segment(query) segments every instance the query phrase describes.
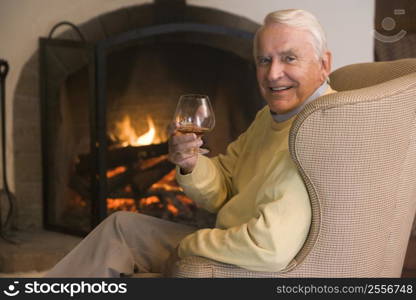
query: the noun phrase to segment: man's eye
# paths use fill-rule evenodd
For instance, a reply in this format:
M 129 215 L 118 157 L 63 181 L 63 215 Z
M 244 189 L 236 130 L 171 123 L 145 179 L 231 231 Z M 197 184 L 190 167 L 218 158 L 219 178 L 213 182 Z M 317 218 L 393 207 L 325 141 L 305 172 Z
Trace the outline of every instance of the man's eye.
M 284 62 L 289 63 L 290 63 L 296 60 L 296 57 L 292 56 L 287 56 L 283 58 Z
M 257 59 L 259 65 L 263 65 L 268 64 L 271 60 L 270 58 L 264 57 L 258 57 L 258 61 Z

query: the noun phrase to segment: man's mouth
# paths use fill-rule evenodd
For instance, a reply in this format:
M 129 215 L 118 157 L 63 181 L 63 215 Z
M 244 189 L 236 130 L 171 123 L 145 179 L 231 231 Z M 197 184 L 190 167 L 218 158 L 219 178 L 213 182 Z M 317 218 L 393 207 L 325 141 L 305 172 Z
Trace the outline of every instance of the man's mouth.
M 282 86 L 278 87 L 269 87 L 269 90 L 272 92 L 280 92 L 288 90 L 292 88 L 294 86 Z

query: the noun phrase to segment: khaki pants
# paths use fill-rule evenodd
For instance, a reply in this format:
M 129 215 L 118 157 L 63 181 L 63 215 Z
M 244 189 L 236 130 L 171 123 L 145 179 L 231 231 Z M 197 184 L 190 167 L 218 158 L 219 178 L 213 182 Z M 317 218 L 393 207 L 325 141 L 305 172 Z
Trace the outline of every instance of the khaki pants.
M 44 277 L 119 277 L 123 274 L 129 276 L 135 273 L 161 273 L 164 264 L 171 253 L 185 236 L 197 230 L 197 228 L 180 224 L 141 214 L 126 212 L 116 212 L 105 219 L 68 254 L 47 273 Z

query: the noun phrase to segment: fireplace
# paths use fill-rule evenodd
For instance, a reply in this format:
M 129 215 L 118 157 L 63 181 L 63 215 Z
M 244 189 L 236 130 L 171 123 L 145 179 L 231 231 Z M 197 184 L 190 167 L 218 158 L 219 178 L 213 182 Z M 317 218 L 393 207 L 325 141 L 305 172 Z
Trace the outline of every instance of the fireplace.
M 158 22 L 119 33 L 109 38 L 89 41 L 82 34 L 83 28 L 73 28 L 77 40 L 54 38 L 52 31 L 49 37 L 40 39 L 40 56 L 42 116 L 42 134 L 44 210 L 45 228 L 84 236 L 109 214 L 119 210 L 135 211 L 178 222 L 204 227 L 212 223 L 214 216 L 201 211 L 183 192 L 174 179 L 175 167 L 167 161 L 167 127 L 170 122 L 179 96 L 185 93 L 197 93 L 208 94 L 212 100 L 217 121 L 215 130 L 204 138 L 212 156 L 225 151 L 226 145 L 246 129 L 263 103 L 258 93 L 251 56 L 252 32 L 225 26 L 221 24 L 192 23 L 183 19 L 185 14 L 196 9 L 188 6 L 180 6 L 181 22 Z M 161 13 L 160 4 L 152 7 Z M 142 6 L 145 11 L 150 6 Z

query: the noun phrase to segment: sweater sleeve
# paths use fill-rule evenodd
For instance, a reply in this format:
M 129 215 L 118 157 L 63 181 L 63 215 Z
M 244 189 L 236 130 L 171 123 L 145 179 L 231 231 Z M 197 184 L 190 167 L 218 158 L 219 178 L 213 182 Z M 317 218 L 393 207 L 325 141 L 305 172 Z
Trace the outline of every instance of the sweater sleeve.
M 184 175 L 181 174 L 179 168 L 176 169 L 176 178 L 181 187 L 183 188 L 186 195 L 192 199 L 201 207 L 211 212 L 217 212 L 223 206 L 225 202 L 233 196 L 232 174 L 237 162 L 241 149 L 243 149 L 247 133 L 243 133 L 238 139 L 231 143 L 228 147 L 225 155 L 221 154 L 216 157 L 211 159 L 201 155 L 198 156 L 197 163 L 192 173 Z
M 218 261 L 239 266 L 250 270 L 275 272 L 285 268 L 301 248 L 308 234 L 311 218 L 311 213 L 309 200 L 306 189 L 293 163 L 288 157 L 282 167 L 286 169 L 284 176 L 277 174 L 272 174 L 258 194 L 262 199 L 255 200 L 262 203 L 256 208 L 255 217 L 240 225 L 225 229 L 218 228 L 210 229 L 201 229 L 187 236 L 179 244 L 179 257 L 184 257 L 193 255 L 206 257 Z M 244 197 L 244 195 L 237 195 L 237 197 Z

